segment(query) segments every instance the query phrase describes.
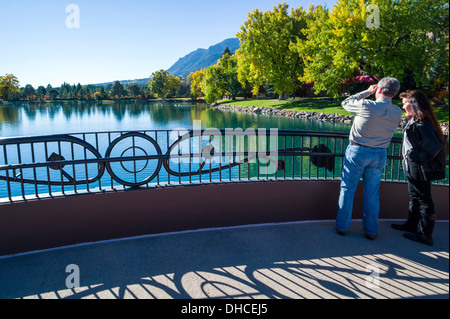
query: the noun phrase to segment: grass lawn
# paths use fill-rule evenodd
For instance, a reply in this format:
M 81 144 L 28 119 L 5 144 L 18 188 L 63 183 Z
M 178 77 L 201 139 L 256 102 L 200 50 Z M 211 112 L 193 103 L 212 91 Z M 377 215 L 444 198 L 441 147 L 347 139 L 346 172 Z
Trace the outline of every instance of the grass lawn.
M 441 106 L 439 107 L 435 107 L 434 109 L 439 122 L 449 122 L 449 107 L 447 106 Z
M 319 97 L 304 99 L 290 99 L 282 101 L 275 99 L 238 99 L 234 101 L 230 100 L 221 100 L 217 102 L 220 104 L 225 104 L 246 107 L 260 107 L 277 108 L 285 110 L 302 111 L 332 114 L 336 113 L 339 115 L 352 116 L 354 115 L 344 110 L 341 105 L 342 99 L 334 99 Z M 449 122 L 449 110 L 448 106 L 443 106 L 439 107 L 435 107 L 435 112 L 439 121 L 442 122 Z M 403 105 L 400 99 L 393 101 L 395 105 L 400 107 Z
M 335 113 L 342 115 L 351 116 L 352 114 L 344 110 L 341 106 L 341 100 L 331 100 L 328 98 L 314 98 L 312 99 L 290 99 L 281 101 L 277 99 L 262 99 L 254 100 L 250 99 L 246 100 L 222 100 L 217 102 L 221 104 L 225 104 L 249 107 L 260 107 L 277 108 L 285 110 L 302 111 L 324 113 L 331 114 Z

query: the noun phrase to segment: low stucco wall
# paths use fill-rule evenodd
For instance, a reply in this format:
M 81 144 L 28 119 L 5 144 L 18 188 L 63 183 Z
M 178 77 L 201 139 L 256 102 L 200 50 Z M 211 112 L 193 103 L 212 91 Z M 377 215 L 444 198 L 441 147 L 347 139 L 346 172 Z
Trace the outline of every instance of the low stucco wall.
M 0 206 L 0 255 L 5 255 L 82 243 L 149 234 L 225 226 L 307 220 L 329 220 L 335 218 L 339 193 L 339 181 L 277 181 L 195 185 L 91 194 L 4 204 Z M 380 190 L 381 209 L 380 219 L 404 219 L 407 215 L 409 198 L 406 184 L 382 183 Z M 449 202 L 448 186 L 432 186 L 438 219 L 448 220 Z M 362 186 L 357 189 L 354 205 L 354 219 L 361 219 L 362 201 Z

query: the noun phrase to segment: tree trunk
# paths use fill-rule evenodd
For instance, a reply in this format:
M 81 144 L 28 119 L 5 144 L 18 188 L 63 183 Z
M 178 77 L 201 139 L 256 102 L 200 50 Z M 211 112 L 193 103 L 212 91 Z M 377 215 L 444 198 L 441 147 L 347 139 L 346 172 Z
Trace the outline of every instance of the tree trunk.
M 285 99 L 285 93 L 280 93 L 279 96 L 278 100 L 279 99 L 281 101 Z

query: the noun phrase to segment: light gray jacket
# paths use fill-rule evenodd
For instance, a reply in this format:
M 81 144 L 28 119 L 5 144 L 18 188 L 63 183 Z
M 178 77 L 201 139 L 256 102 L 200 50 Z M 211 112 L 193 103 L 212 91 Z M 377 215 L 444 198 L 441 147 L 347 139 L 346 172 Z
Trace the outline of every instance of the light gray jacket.
M 342 107 L 349 112 L 355 114 L 355 118 L 350 133 L 350 140 L 367 147 L 382 148 L 386 149 L 389 145 L 395 130 L 399 125 L 403 113 L 401 109 L 393 104 L 391 99 L 384 97 L 380 98 L 375 101 L 367 99 L 370 95 L 369 91 L 367 90 L 349 97 L 342 102 Z

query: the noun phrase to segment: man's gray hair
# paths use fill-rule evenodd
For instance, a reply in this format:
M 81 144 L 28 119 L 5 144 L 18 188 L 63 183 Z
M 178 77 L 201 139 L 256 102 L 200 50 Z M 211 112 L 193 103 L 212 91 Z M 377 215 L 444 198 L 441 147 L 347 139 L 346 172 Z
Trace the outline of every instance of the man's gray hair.
M 377 86 L 382 89 L 381 93 L 392 98 L 396 96 L 400 89 L 400 84 L 398 80 L 394 78 L 390 77 L 385 77 L 378 82 Z

